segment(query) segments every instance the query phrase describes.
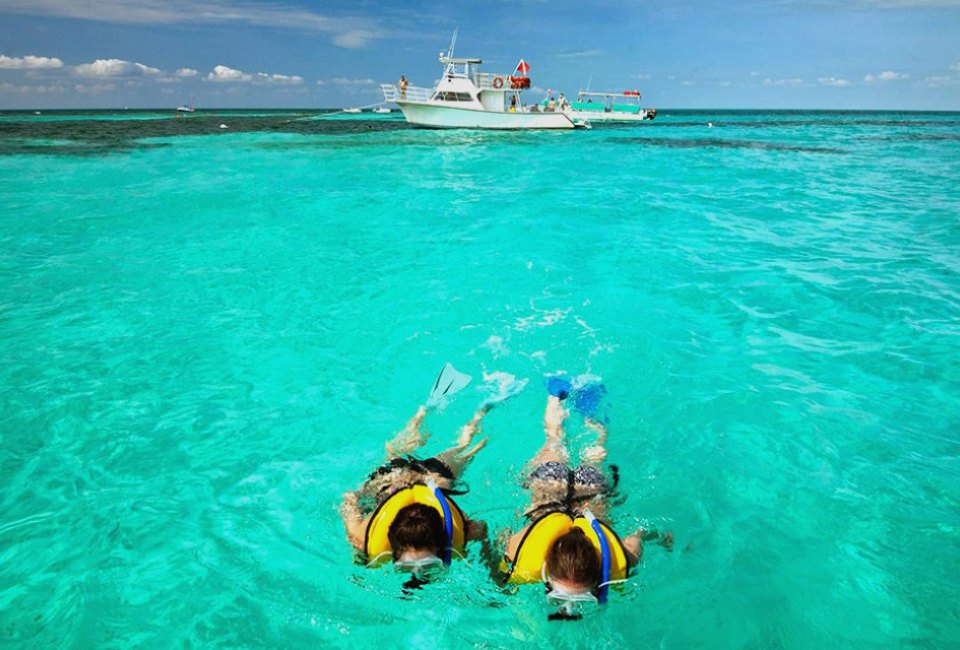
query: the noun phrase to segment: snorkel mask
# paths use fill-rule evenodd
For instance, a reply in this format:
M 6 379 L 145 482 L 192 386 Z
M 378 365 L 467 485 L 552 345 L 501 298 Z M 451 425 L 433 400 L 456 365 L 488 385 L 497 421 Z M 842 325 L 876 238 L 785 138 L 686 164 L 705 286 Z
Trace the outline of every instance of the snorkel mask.
M 443 557 L 430 553 L 417 558 L 405 559 L 397 559 L 393 561 L 394 571 L 410 573 L 419 580 L 434 578 L 450 567 L 453 542 L 453 534 L 452 515 L 446 499 L 442 491 L 433 480 L 428 480 L 426 484 L 438 503 L 442 512 L 442 518 L 444 523 L 447 542 L 442 552 Z M 392 557 L 392 551 L 383 551 L 367 563 L 367 567 L 373 567 L 378 565 L 384 560 Z
M 541 576 L 543 582 L 547 589 L 546 597 L 548 605 L 558 607 L 558 611 L 549 615 L 547 620 L 578 620 L 582 618 L 584 610 L 591 610 L 607 603 L 609 585 L 614 583 L 625 582 L 625 580 L 610 580 L 611 560 L 611 553 L 608 541 L 599 522 L 590 510 L 585 510 L 584 515 L 598 539 L 601 553 L 601 582 L 596 588 L 589 591 L 576 593 L 570 592 L 557 585 L 550 582 L 545 563 L 542 565 Z

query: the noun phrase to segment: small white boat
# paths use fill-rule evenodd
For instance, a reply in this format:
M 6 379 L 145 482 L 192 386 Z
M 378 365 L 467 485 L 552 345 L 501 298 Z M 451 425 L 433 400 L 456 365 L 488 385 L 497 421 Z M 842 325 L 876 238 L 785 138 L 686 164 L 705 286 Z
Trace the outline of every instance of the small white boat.
M 423 127 L 443 128 L 504 129 L 510 130 L 527 129 L 574 129 L 574 120 L 562 111 L 543 112 L 530 110 L 520 102 L 520 93 L 530 87 L 529 66 L 522 59 L 512 74 L 491 74 L 478 71 L 482 60 L 471 58 L 453 58 L 456 35 L 447 52 L 440 54 L 439 60 L 445 69 L 434 89 L 410 86 L 403 89 L 391 84 L 381 84 L 385 101 L 396 103 L 409 123 Z
M 177 113 L 193 113 L 196 111 L 192 105 L 181 105 L 176 108 Z
M 566 107 L 565 111 L 573 119 L 591 122 L 641 122 L 654 119 L 656 115 L 656 108 L 641 108 L 640 103 L 641 96 L 639 91 L 633 90 L 620 93 L 580 92 L 577 100 Z
M 362 109 L 360 108 L 347 108 L 342 110 L 342 112 L 348 114 L 358 114 L 362 113 Z
M 392 113 L 392 109 L 385 107 L 378 107 L 374 109 L 373 108 L 373 113 L 380 114 L 388 114 Z

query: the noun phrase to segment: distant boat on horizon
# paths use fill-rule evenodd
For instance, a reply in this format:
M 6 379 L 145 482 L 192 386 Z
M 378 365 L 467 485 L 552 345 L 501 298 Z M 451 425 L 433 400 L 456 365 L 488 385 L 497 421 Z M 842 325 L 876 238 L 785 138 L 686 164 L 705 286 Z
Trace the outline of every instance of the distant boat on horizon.
M 347 109 L 343 109 L 343 113 L 354 114 L 358 114 L 362 113 L 362 109 L 360 108 L 345 108 Z
M 179 113 L 195 113 L 195 108 L 191 105 L 181 105 L 176 107 L 176 111 Z

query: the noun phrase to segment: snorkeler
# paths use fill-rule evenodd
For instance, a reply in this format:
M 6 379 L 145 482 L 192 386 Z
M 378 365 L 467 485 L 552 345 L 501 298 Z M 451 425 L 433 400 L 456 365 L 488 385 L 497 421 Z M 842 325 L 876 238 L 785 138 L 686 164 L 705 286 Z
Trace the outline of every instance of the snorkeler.
M 579 603 L 605 603 L 608 585 L 625 581 L 642 556 L 644 540 L 657 539 L 660 535 L 640 529 L 622 540 L 604 520 L 608 509 L 607 498 L 616 486 L 617 472 L 613 465 L 611 481 L 600 469 L 606 458 L 606 427 L 592 416 L 605 390 L 601 383 L 583 386 L 574 396 L 574 405 L 585 417 L 585 425 L 597 434 L 596 443 L 581 451 L 581 465 L 573 468 L 564 439 L 563 421 L 569 414 L 562 403 L 573 390 L 567 380 L 555 376 L 548 381 L 549 393 L 544 418 L 546 442 L 529 463 L 525 487 L 530 490 L 531 505 L 525 516 L 530 523 L 508 538 L 500 569 L 504 582 L 512 584 L 543 582 L 547 589 L 548 603 L 562 607 L 563 614 L 554 614 L 550 618 L 571 618 L 572 606 Z M 673 547 L 672 533 L 666 532 L 660 542 L 667 548 Z
M 418 576 L 449 566 L 453 554 L 462 558 L 466 541 L 486 539 L 486 524 L 469 519 L 449 496 L 457 494 L 457 483 L 472 458 L 487 443 L 485 438 L 470 448 L 476 434 L 481 431 L 482 419 L 493 405 L 489 401 L 480 407 L 469 422 L 461 428 L 456 445 L 436 456 L 421 460 L 410 455 L 426 443 L 427 437 L 420 428 L 430 408 L 466 386 L 470 378 L 446 364 L 437 379 L 427 404 L 421 407 L 401 432 L 386 444 L 387 457 L 385 463 L 372 472 L 359 490 L 345 494 L 340 510 L 349 541 L 369 567 L 392 559 L 397 570 L 409 571 Z

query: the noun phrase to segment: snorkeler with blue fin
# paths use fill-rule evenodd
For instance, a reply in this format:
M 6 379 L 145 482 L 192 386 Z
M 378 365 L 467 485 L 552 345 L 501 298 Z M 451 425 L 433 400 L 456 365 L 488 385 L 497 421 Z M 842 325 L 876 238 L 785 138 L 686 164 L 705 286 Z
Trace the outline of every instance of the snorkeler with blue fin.
M 452 557 L 463 557 L 466 543 L 473 540 L 486 541 L 487 531 L 484 522 L 469 519 L 451 497 L 462 493 L 460 479 L 471 460 L 486 444 L 486 438 L 473 445 L 474 436 L 481 432 L 482 419 L 499 400 L 487 399 L 461 429 L 455 445 L 434 457 L 419 459 L 412 456 L 415 451 L 426 444 L 427 436 L 421 429 L 423 420 L 431 409 L 440 408 L 470 384 L 472 378 L 446 363 L 436 378 L 428 398 L 399 434 L 386 443 L 386 462 L 373 471 L 359 490 L 345 494 L 340 510 L 350 543 L 369 567 L 393 560 L 394 569 L 411 572 L 418 578 L 449 567 Z
M 641 529 L 622 539 L 605 520 L 608 513 L 608 499 L 615 489 L 618 477 L 616 466 L 610 466 L 612 476 L 608 479 L 602 470 L 606 455 L 607 428 L 600 420 L 599 413 L 606 390 L 602 384 L 592 383 L 576 387 L 563 376 L 547 377 L 546 386 L 549 394 L 544 417 L 545 443 L 528 464 L 524 486 L 530 491 L 531 505 L 524 515 L 528 524 L 508 538 L 500 569 L 503 581 L 508 584 L 545 583 L 548 605 L 559 608 L 549 619 L 578 619 L 584 607 L 605 604 L 610 586 L 625 581 L 642 556 L 644 540 L 657 539 L 659 534 Z M 569 414 L 564 405 L 567 399 L 584 418 L 584 424 L 597 434 L 595 443 L 581 452 L 581 463 L 574 469 L 565 440 L 564 421 Z M 672 548 L 672 535 L 667 531 L 660 540 L 665 547 Z

